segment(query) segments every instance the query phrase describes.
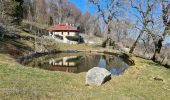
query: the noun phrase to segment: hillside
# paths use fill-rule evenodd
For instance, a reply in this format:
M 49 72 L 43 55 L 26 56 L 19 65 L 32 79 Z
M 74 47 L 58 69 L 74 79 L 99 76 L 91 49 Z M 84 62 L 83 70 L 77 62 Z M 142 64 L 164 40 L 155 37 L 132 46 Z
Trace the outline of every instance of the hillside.
M 0 95 L 1 99 L 25 99 L 23 98 L 32 99 L 40 99 L 44 100 L 55 99 L 67 99 L 71 100 L 88 99 L 95 99 L 99 100 L 108 99 L 128 99 L 132 100 L 150 99 L 158 100 L 162 99 L 166 100 L 170 98 L 170 82 L 169 75 L 170 71 L 160 65 L 156 64 L 151 61 L 148 61 L 140 58 L 132 57 L 135 61 L 136 65 L 129 68 L 123 75 L 117 76 L 112 75 L 112 79 L 108 82 L 100 87 L 92 86 L 85 86 L 85 73 L 74 74 L 65 72 L 54 72 L 33 68 L 23 66 L 15 62 L 16 61 L 7 54 L 0 54 L 0 72 L 1 76 L 0 89 L 1 87 Z
M 0 100 L 169 100 L 170 96 L 170 45 L 169 41 L 170 23 L 170 18 L 169 14 L 170 10 L 170 0 L 143 0 L 61 0 L 0 0 Z
M 170 81 L 169 76 L 170 70 L 165 68 L 162 66 L 151 61 L 132 56 L 132 58 L 135 62 L 135 65 L 130 67 L 121 76 L 116 76 L 112 75 L 112 79 L 108 82 L 99 87 L 93 86 L 85 86 L 85 73 L 73 74 L 74 73 L 61 72 L 57 71 L 53 72 L 40 69 L 28 67 L 21 65 L 16 62 L 16 58 L 20 55 L 24 55 L 34 51 L 33 44 L 34 42 L 29 40 L 23 39 L 21 40 L 8 38 L 1 42 L 0 59 L 0 89 L 0 95 L 1 99 L 40 99 L 44 100 L 53 99 L 67 99 L 71 100 L 88 99 L 95 99 L 99 100 L 108 99 L 128 99 L 132 100 L 150 99 L 158 100 L 162 99 L 166 100 L 170 98 Z M 90 50 L 94 49 L 101 49 L 100 47 L 90 46 L 85 44 L 75 45 L 61 44 L 59 43 L 55 45 L 61 50 L 75 49 L 86 49 Z M 17 34 L 21 36 L 21 37 L 26 36 L 34 37 L 34 35 L 29 33 L 24 32 L 20 30 Z M 51 47 L 54 49 L 55 46 Z

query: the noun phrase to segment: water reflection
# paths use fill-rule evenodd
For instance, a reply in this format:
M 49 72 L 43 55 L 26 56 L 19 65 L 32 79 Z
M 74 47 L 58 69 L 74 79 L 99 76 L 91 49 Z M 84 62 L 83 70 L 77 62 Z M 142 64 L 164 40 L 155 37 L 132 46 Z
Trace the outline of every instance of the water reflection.
M 78 60 L 78 56 L 68 56 L 70 57 L 65 57 L 59 58 L 54 60 L 54 59 L 49 60 L 49 64 L 54 66 L 58 65 L 59 66 L 64 66 L 62 67 L 67 66 L 69 67 L 76 66 L 76 62 L 74 61 Z
M 106 66 L 106 59 L 103 58 L 103 56 L 101 56 L 98 64 L 98 67 L 105 68 Z
M 96 67 L 96 66 L 100 67 L 105 68 L 111 72 L 113 74 L 118 75 L 122 73 L 129 65 L 125 63 L 122 59 L 113 55 L 99 54 L 79 54 L 77 53 L 76 55 L 74 54 L 63 53 L 62 56 L 58 57 L 59 56 L 48 57 L 48 56 L 43 58 L 43 60 L 41 57 L 41 60 L 35 59 L 32 62 L 28 63 L 27 64 L 27 65 L 34 66 L 38 66 L 40 68 L 49 70 L 54 71 L 63 71 L 77 73 L 81 72 L 85 72 L 92 68 L 92 67 Z

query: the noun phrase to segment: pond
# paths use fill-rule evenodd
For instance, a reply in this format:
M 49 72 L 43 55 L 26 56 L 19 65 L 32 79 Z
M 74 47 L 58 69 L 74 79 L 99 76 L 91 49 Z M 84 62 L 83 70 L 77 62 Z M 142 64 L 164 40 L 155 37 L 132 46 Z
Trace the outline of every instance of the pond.
M 94 67 L 100 67 L 105 68 L 113 74 L 115 75 L 119 75 L 125 71 L 129 66 L 122 58 L 118 57 L 118 56 L 101 53 L 85 53 L 81 52 L 75 53 L 71 52 L 73 53 L 60 53 L 51 55 L 47 55 L 40 57 L 34 58 L 30 60 L 26 60 L 21 63 L 28 66 L 36 67 L 47 70 L 54 71 L 62 71 L 74 73 L 86 72 L 90 69 Z

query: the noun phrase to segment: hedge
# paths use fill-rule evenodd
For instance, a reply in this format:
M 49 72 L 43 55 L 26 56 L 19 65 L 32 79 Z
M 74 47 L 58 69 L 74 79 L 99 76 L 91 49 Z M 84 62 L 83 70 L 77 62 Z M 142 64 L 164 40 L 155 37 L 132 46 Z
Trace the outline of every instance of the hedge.
M 79 37 L 77 36 L 66 36 L 67 39 L 71 41 L 78 41 L 79 39 Z
M 63 40 L 63 36 L 57 35 L 55 35 L 55 37 L 61 40 Z

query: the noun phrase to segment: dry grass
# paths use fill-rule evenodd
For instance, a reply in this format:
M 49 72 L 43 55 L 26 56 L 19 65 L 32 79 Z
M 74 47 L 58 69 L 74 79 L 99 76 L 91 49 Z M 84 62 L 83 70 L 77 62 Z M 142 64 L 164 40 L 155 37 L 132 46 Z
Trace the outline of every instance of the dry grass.
M 102 99 L 112 100 L 116 99 L 121 100 L 146 100 L 150 99 L 157 100 L 168 100 L 170 97 L 170 80 L 169 76 L 170 74 L 170 70 L 165 68 L 150 61 L 134 57 L 133 58 L 137 64 L 134 66 L 132 66 L 128 69 L 122 75 L 118 76 L 112 76 L 112 80 L 108 82 L 99 87 L 93 86 L 85 86 L 85 73 L 81 73 L 77 74 L 62 72 L 52 72 L 44 70 L 33 68 L 28 68 L 13 62 L 11 63 L 8 61 L 12 59 L 8 55 L 2 54 L 4 55 L 0 55 L 0 60 L 2 60 L 0 66 L 0 95 L 1 99 L 38 99 L 47 100 L 54 99 L 61 100 L 59 99 L 66 100 L 78 100 L 82 99 L 86 100 L 88 99 L 93 100 L 104 100 Z M 155 80 L 154 77 L 163 79 L 163 81 Z M 6 57 L 5 59 L 4 61 L 4 57 Z
M 90 50 L 103 49 L 101 47 L 97 46 L 90 45 L 84 44 L 70 44 L 72 45 L 63 43 L 59 43 L 57 44 L 61 50 L 81 50 L 79 49 L 84 50 Z
M 95 86 L 85 86 L 85 73 L 81 73 L 77 74 L 62 72 L 54 72 L 40 69 L 36 68 L 26 67 L 16 63 L 14 59 L 5 51 L 2 45 L 0 45 L 0 53 L 1 51 L 0 58 L 0 99 L 15 100 L 25 99 L 23 100 L 31 99 L 36 100 L 34 99 L 49 100 L 104 100 L 102 99 L 109 100 L 151 100 L 149 99 L 158 100 L 169 100 L 170 96 L 170 70 L 165 68 L 162 66 L 154 63 L 150 61 L 135 57 L 131 57 L 135 60 L 136 65 L 129 67 L 121 76 L 116 76 L 112 75 L 112 79 L 108 82 L 99 87 Z M 106 50 L 102 48 L 97 46 L 89 46 L 85 44 L 74 45 L 64 44 L 58 43 L 56 47 L 58 47 L 62 50 L 76 50 L 78 49 L 93 50 L 97 49 Z M 31 48 L 32 44 L 28 41 L 20 41 L 24 45 L 26 45 Z M 156 79 L 162 79 L 162 81 Z

